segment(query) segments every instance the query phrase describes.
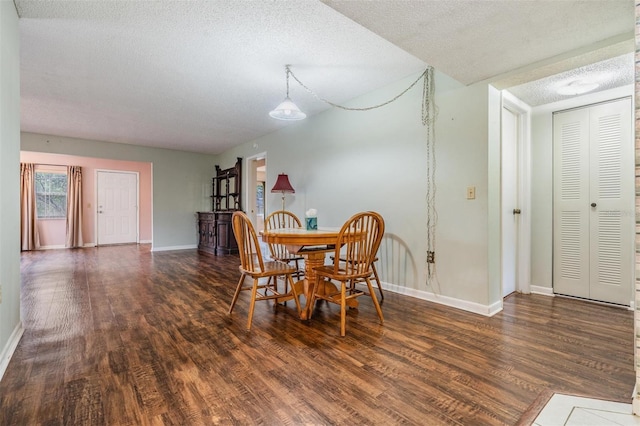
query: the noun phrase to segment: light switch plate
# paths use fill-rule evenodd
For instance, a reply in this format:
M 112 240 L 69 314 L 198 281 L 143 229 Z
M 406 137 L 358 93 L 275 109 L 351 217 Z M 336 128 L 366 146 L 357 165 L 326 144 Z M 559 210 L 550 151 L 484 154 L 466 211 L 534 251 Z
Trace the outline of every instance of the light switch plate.
M 475 186 L 469 186 L 467 189 L 467 199 L 472 200 L 470 199 L 475 199 L 475 193 L 476 189 Z

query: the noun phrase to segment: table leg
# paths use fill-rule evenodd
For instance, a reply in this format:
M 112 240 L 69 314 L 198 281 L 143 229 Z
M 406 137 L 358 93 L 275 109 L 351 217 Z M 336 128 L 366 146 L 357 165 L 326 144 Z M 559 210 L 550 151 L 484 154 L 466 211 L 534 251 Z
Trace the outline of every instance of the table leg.
M 319 251 L 317 252 L 311 252 L 303 253 L 305 260 L 305 279 L 298 282 L 303 284 L 303 293 L 305 296 L 305 304 L 299 317 L 303 320 L 310 318 L 310 313 L 313 308 L 310 304 L 312 286 L 315 280 L 315 272 L 313 268 L 324 265 L 325 255 L 325 251 Z

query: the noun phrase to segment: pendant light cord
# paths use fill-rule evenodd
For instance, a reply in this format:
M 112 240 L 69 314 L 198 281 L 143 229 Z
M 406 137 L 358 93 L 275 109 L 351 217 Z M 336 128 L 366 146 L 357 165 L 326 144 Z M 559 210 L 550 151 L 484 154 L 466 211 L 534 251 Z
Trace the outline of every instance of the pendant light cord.
M 387 101 L 373 106 L 357 108 L 358 107 L 348 107 L 334 103 L 318 95 L 311 89 L 299 80 L 295 74 L 290 70 L 289 66 L 286 66 L 287 72 L 287 77 L 290 74 L 298 84 L 302 87 L 309 93 L 317 99 L 334 107 L 351 111 L 367 111 L 385 106 L 393 102 L 402 96 L 411 89 L 422 79 L 426 77 L 430 70 L 433 71 L 433 67 L 428 67 L 411 85 L 399 94 Z
M 285 66 L 286 72 L 286 98 L 289 98 L 289 77 L 291 73 L 290 66 L 288 65 Z
M 340 109 L 351 111 L 367 111 L 385 106 L 395 101 L 414 87 L 419 81 L 423 79 L 422 114 L 422 123 L 426 130 L 426 156 L 427 166 L 426 189 L 426 205 L 427 250 L 426 254 L 427 286 L 431 285 L 434 292 L 439 291 L 434 287 L 439 286 L 436 274 L 436 264 L 435 260 L 436 246 L 436 227 L 438 217 L 436 207 L 436 186 L 435 179 L 436 175 L 435 124 L 438 112 L 435 102 L 435 88 L 434 69 L 430 66 L 406 89 L 386 102 L 367 107 L 348 107 L 337 104 L 319 96 L 307 86 L 291 71 L 290 66 L 286 64 L 287 80 L 287 98 L 289 94 L 289 74 L 304 89 L 318 100 Z

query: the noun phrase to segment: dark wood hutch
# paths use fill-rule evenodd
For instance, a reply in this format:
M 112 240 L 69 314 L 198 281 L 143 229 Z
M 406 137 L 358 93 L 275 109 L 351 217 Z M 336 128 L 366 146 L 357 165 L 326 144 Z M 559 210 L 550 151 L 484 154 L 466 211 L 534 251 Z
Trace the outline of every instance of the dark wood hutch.
M 234 211 L 241 210 L 241 196 L 242 158 L 238 157 L 234 166 L 226 169 L 221 169 L 219 165 L 215 166 L 216 174 L 213 178 L 212 187 L 212 212 L 198 212 L 198 232 L 199 236 L 198 249 L 203 252 L 219 255 L 238 253 L 237 243 L 232 230 L 232 216 Z

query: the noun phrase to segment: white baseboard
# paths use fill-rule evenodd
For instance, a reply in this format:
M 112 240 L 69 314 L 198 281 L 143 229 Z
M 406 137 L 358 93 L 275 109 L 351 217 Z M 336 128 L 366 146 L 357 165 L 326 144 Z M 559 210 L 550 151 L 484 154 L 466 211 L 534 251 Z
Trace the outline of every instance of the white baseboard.
M 530 287 L 530 292 L 533 294 L 545 295 L 549 296 L 554 297 L 553 288 L 549 287 L 533 286 L 532 284 Z
M 0 380 L 1 380 L 8 366 L 10 360 L 24 332 L 24 330 L 21 320 L 16 326 L 9 339 L 7 343 L 0 354 Z
M 411 289 L 388 283 L 382 283 L 383 289 L 393 292 L 433 302 L 485 316 L 492 316 L 501 311 L 503 307 L 502 304 L 502 300 L 496 302 L 490 305 L 484 305 L 477 303 L 440 295 L 430 292 L 419 290 Z
M 68 248 L 63 245 L 52 245 L 50 246 L 42 246 L 37 249 L 41 250 L 62 249 Z M 97 247 L 97 244 L 94 242 L 88 242 L 83 244 L 82 248 L 92 248 Z M 143 240 L 138 243 L 139 244 L 150 244 L 153 242 L 150 240 Z
M 38 247 L 38 250 L 51 250 L 59 249 L 63 249 L 67 248 L 63 245 L 50 245 L 48 246 L 42 246 Z
M 198 245 L 195 244 L 191 245 L 174 246 L 158 247 L 152 247 L 151 251 L 153 252 L 168 251 L 177 250 L 196 249 Z
M 41 246 L 37 249 L 40 250 L 50 250 L 65 249 L 69 248 L 64 245 L 50 245 L 48 246 Z M 82 247 L 83 248 L 91 248 L 96 247 L 96 243 L 84 243 Z

